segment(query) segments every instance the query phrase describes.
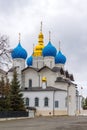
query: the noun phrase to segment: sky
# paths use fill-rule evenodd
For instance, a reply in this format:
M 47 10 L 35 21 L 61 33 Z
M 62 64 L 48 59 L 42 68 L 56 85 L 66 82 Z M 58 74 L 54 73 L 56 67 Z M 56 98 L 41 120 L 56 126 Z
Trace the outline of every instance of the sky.
M 29 57 L 32 53 L 33 47 L 33 43 L 35 46 L 38 42 L 38 35 L 40 31 L 40 26 L 41 20 L 43 23 L 42 31 L 44 35 L 44 43 L 46 46 L 49 40 L 49 31 L 51 31 L 51 41 L 54 46 L 58 49 L 59 45 L 59 41 L 61 41 L 61 49 L 62 53 L 66 56 L 67 60 L 66 64 L 65 65 L 65 69 L 67 70 L 74 75 L 75 82 L 78 86 L 80 93 L 81 94 L 86 97 L 87 95 L 87 44 L 87 0 L 0 0 L 0 34 L 8 35 L 9 39 L 9 43 L 11 48 L 13 48 L 17 46 L 18 42 L 18 33 L 21 33 L 21 43 L 23 47 L 27 50 Z M 83 87 L 83 89 L 80 88 Z

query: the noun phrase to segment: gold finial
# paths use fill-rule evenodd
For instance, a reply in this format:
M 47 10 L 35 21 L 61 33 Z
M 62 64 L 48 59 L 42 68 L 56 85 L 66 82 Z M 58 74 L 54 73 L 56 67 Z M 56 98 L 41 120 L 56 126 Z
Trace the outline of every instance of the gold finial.
M 40 32 L 38 36 L 38 43 L 35 47 L 34 45 L 33 56 L 42 56 L 42 50 L 44 47 L 44 43 L 43 39 L 44 41 L 44 36 L 42 32 L 42 23 L 41 21 Z
M 41 23 L 40 32 L 42 32 L 42 20 Z
M 42 77 L 42 81 L 46 82 L 47 81 L 46 77 Z
M 51 41 L 51 32 L 49 30 L 49 41 Z
M 59 52 L 61 50 L 60 45 L 61 45 L 61 41 L 59 39 Z
M 21 35 L 19 32 L 19 42 L 20 44 Z

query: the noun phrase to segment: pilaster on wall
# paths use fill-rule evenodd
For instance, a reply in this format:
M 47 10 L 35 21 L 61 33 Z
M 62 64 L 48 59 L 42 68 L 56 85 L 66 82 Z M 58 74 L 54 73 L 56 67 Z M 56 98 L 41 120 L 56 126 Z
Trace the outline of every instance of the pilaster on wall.
M 44 57 L 44 65 L 48 66 L 49 68 L 53 68 L 55 65 L 54 57 L 48 56 L 49 57 Z
M 40 68 L 39 69 L 43 67 L 44 65 L 44 58 L 41 56 L 37 56 L 39 57 L 33 57 L 33 65 L 32 66 L 36 68 Z

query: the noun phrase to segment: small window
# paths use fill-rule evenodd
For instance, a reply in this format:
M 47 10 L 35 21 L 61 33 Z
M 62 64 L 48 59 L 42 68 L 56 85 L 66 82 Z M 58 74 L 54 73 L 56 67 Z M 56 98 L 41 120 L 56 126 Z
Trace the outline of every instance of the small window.
M 32 88 L 32 79 L 29 79 L 29 88 Z
M 47 107 L 48 107 L 49 101 L 48 103 L 48 98 L 46 96 L 44 99 L 44 106 Z
M 29 98 L 24 98 L 24 102 L 25 106 L 29 106 Z
M 55 108 L 58 108 L 59 106 L 59 101 L 55 101 Z
M 35 106 L 38 107 L 39 105 L 39 98 L 35 98 Z
M 66 96 L 65 101 L 65 107 L 67 107 L 67 104 L 68 100 Z
M 50 61 L 50 66 L 52 69 L 52 61 Z

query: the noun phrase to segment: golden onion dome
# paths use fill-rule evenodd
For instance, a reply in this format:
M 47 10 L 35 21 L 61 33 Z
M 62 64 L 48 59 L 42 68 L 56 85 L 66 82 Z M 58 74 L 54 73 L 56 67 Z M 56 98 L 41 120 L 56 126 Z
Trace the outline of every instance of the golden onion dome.
M 46 77 L 42 77 L 42 81 L 46 82 L 47 81 Z
M 42 31 L 42 21 L 41 23 L 41 27 L 40 32 L 38 36 L 38 43 L 34 48 L 33 56 L 42 56 L 42 51 L 44 47 L 44 42 L 43 41 L 44 37 Z

